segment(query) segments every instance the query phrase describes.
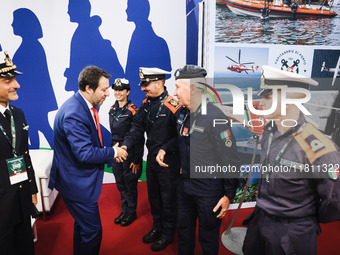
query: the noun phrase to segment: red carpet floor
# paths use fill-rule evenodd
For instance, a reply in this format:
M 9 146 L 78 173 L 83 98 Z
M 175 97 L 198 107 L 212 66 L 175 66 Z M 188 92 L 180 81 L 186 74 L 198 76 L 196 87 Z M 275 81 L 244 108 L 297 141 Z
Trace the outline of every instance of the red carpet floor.
M 133 254 L 144 255 L 155 254 L 164 255 L 177 254 L 177 235 L 175 241 L 164 250 L 160 252 L 152 252 L 150 248 L 151 244 L 143 244 L 142 239 L 143 235 L 150 231 L 152 227 L 152 218 L 150 212 L 150 208 L 147 197 L 146 182 L 140 182 L 138 188 L 139 191 L 137 215 L 137 220 L 128 227 L 124 227 L 114 224 L 113 219 L 120 214 L 120 196 L 115 184 L 104 184 L 101 196 L 99 202 L 99 206 L 103 228 L 103 236 L 100 254 L 105 255 L 113 254 L 118 255 L 129 255 Z M 46 221 L 40 218 L 36 221 L 38 238 L 37 242 L 35 243 L 36 255 L 65 255 L 72 254 L 73 248 L 73 219 L 67 210 L 62 198 L 58 198 L 55 205 L 53 212 L 48 216 Z M 318 242 L 318 255 L 340 254 L 338 246 L 340 242 L 340 222 L 336 222 L 330 224 L 322 225 L 322 233 Z M 234 224 L 234 228 L 240 226 L 242 221 L 253 209 L 242 209 L 239 214 Z M 221 234 L 227 229 L 228 224 L 236 211 L 231 209 L 222 221 Z M 227 255 L 232 254 L 220 243 L 220 255 Z M 196 245 L 195 254 L 203 254 L 197 241 Z

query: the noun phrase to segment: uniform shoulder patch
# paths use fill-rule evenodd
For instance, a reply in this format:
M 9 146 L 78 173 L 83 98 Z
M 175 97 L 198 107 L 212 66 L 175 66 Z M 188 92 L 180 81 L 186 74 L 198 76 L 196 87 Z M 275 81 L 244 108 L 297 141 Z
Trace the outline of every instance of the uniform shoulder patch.
M 137 112 L 138 108 L 139 107 L 135 106 L 132 102 L 131 104 L 128 108 L 128 110 L 130 110 L 131 111 L 133 115 Z
M 322 156 L 326 154 L 337 150 L 333 142 L 328 138 L 320 131 L 311 124 L 309 122 L 300 134 L 298 134 L 294 133 L 293 135 L 295 139 L 300 146 L 306 154 L 307 157 L 310 163 L 312 163 L 316 160 Z
M 144 98 L 143 102 L 141 103 L 145 104 L 147 102 L 147 98 Z
M 176 111 L 180 108 L 180 106 L 177 100 L 173 98 L 173 97 L 169 95 L 165 102 L 164 101 L 164 105 L 166 105 L 175 115 Z

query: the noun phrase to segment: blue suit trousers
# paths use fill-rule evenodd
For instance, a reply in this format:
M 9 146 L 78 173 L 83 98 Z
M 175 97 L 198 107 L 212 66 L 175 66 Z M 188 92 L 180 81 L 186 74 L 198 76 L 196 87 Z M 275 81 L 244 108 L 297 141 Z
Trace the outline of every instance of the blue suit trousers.
M 102 238 L 102 228 L 98 205 L 98 202 L 92 203 L 88 202 L 84 203 L 72 201 L 67 199 L 63 198 L 66 205 L 68 209 L 75 221 L 74 226 L 74 235 L 73 244 L 74 248 L 73 255 L 94 255 L 99 254 L 100 247 Z

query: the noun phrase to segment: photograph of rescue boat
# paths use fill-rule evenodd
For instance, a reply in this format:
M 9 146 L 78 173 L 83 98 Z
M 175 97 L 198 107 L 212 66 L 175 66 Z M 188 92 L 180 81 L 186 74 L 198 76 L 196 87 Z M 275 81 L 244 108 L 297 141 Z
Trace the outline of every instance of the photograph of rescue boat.
M 217 0 L 216 4 L 215 25 L 215 42 L 220 43 L 260 43 L 271 44 L 294 45 L 323 45 L 338 46 L 340 43 L 340 38 L 338 34 L 340 30 L 340 16 L 336 14 L 340 13 L 340 6 L 333 2 L 324 2 L 321 0 L 319 5 L 318 2 L 308 2 L 304 3 L 300 0 L 296 3 L 292 0 L 273 0 L 272 2 L 256 0 Z M 292 6 L 293 4 L 297 8 L 293 13 Z
M 231 11 L 238 15 L 245 16 L 251 16 L 263 18 L 291 18 L 295 19 L 300 18 L 331 18 L 339 15 L 332 9 L 334 2 L 333 0 L 328 4 L 328 0 L 323 0 L 322 4 L 311 4 L 311 1 L 302 3 L 300 5 L 298 1 L 284 0 L 276 0 L 272 1 L 268 0 L 261 1 L 257 0 L 222 0 L 223 3 L 226 4 Z

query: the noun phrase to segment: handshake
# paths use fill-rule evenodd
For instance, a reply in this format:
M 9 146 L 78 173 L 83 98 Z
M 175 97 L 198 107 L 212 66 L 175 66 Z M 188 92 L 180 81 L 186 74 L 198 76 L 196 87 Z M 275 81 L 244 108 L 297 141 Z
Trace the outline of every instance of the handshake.
M 119 143 L 116 143 L 113 147 L 116 151 L 117 155 L 115 155 L 116 162 L 123 162 L 123 160 L 126 160 L 128 155 L 127 151 L 127 147 L 125 146 L 118 147 Z

